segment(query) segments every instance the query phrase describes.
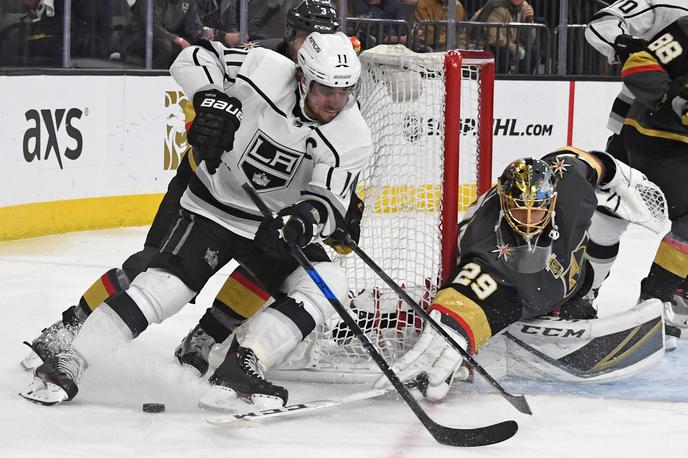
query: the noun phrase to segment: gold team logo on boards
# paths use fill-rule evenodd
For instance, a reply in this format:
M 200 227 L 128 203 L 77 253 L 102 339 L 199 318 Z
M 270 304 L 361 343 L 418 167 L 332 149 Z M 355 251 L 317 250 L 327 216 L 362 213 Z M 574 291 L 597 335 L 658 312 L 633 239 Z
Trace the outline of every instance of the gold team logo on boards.
M 164 145 L 164 170 L 176 170 L 183 155 L 189 146 L 186 134 L 186 125 L 192 122 L 195 116 L 192 104 L 182 91 L 165 91 L 165 97 L 164 102 L 166 123 Z

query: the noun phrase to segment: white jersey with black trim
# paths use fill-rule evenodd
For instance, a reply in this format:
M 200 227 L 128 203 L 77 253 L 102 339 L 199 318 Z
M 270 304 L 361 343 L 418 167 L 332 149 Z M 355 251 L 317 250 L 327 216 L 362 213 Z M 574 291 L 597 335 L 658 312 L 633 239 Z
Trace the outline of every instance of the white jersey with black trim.
M 585 36 L 588 43 L 608 58 L 610 64 L 619 63 L 613 45 L 617 36 L 625 34 L 645 40 L 649 40 L 666 27 L 680 17 L 688 14 L 688 0 L 619 0 L 609 6 L 598 11 L 586 28 Z M 616 134 L 620 133 L 625 118 L 634 98 L 630 91 L 622 85 L 621 91 L 614 102 L 609 118 L 607 127 Z
M 185 48 L 171 67 L 171 73 L 190 99 L 199 89 L 216 88 L 242 101 L 243 119 L 235 135 L 233 148 L 222 156 L 223 163 L 212 176 L 201 163 L 180 201 L 183 207 L 214 221 L 242 236 L 252 239 L 263 217 L 259 210 L 241 187 L 247 180 L 257 190 L 270 208 L 277 211 L 293 203 L 309 199 L 323 203 L 328 211 L 328 217 L 320 235 L 324 238 L 334 230 L 337 218 L 343 218 L 362 169 L 367 163 L 372 150 L 372 137 L 353 97 L 333 120 L 326 124 L 310 121 L 301 113 L 295 73 L 296 67 L 292 61 L 270 50 L 257 48 L 246 51 L 227 48 L 218 42 Z

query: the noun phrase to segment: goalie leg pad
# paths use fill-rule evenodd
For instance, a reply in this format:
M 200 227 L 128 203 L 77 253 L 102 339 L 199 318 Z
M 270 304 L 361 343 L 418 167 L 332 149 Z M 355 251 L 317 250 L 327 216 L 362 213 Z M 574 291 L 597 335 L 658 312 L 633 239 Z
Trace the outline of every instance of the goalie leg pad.
M 568 320 L 552 317 L 544 317 L 517 322 L 507 327 L 508 375 L 529 379 L 571 382 L 598 382 L 622 379 L 642 373 L 660 362 L 664 354 L 662 303 L 658 300 L 652 299 L 640 303 L 631 309 L 612 316 L 586 320 Z

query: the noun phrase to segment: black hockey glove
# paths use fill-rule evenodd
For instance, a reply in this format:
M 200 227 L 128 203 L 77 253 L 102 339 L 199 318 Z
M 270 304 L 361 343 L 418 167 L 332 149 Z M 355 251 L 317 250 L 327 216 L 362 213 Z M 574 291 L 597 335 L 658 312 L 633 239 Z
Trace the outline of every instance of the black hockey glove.
M 348 210 L 343 221 L 338 222 L 336 229 L 324 242 L 335 250 L 337 253 L 345 255 L 351 253 L 352 249 L 345 241 L 345 235 L 348 233 L 354 241 L 358 244 L 360 237 L 360 226 L 365 206 L 364 202 L 353 192 Z
M 627 34 L 622 34 L 617 36 L 613 45 L 618 61 L 622 64 L 626 61 L 631 54 L 640 51 L 646 47 L 648 43 L 644 40 L 632 36 Z
M 195 118 L 187 135 L 187 139 L 205 162 L 208 170 L 212 175 L 220 164 L 223 152 L 232 149 L 234 140 L 234 134 L 239 127 L 242 119 L 242 106 L 239 100 L 215 89 L 196 92 L 193 101 L 195 113 Z
M 290 256 L 287 244 L 293 243 L 303 248 L 312 242 L 318 230 L 318 226 L 321 221 L 321 210 L 317 210 L 321 205 L 312 201 L 303 201 L 284 208 L 278 212 L 276 216 L 267 218 L 262 221 L 254 238 L 255 242 L 259 244 L 264 251 L 278 258 L 286 258 Z

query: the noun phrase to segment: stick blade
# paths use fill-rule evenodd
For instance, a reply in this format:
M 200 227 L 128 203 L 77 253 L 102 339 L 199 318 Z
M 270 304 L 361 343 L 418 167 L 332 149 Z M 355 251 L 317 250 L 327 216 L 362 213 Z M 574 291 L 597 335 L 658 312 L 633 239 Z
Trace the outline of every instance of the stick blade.
M 514 420 L 510 420 L 488 426 L 471 429 L 460 429 L 443 426 L 438 424 L 431 425 L 427 428 L 436 441 L 444 445 L 463 447 L 473 447 L 484 446 L 503 442 L 514 436 L 518 430 L 518 425 Z
M 532 415 L 532 411 L 524 395 L 507 395 L 507 400 L 520 412 L 528 415 Z

